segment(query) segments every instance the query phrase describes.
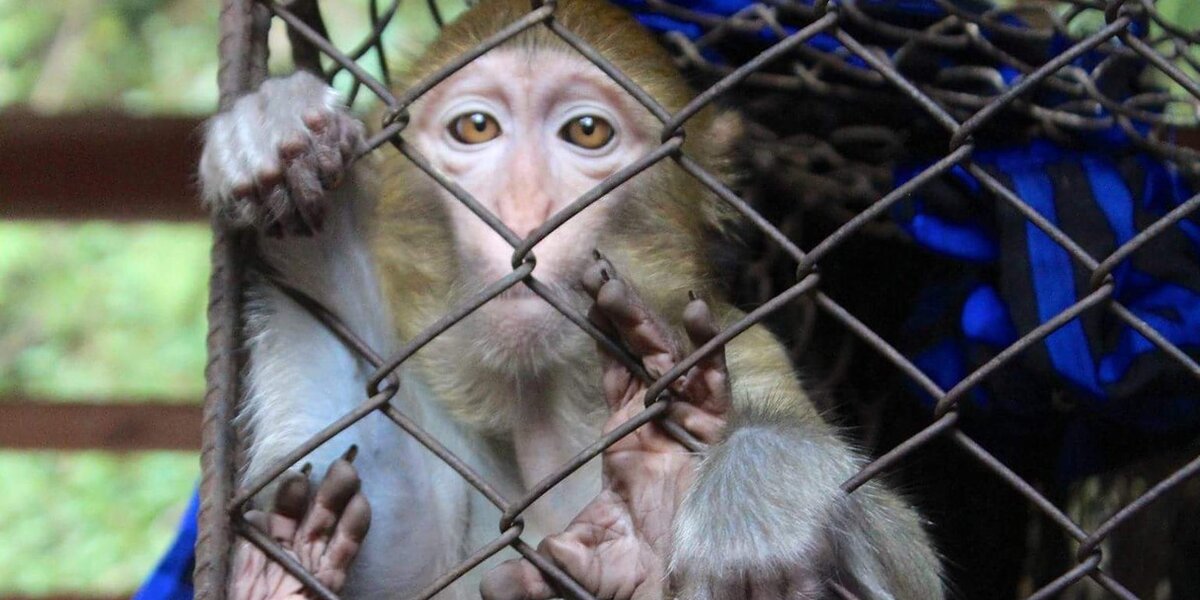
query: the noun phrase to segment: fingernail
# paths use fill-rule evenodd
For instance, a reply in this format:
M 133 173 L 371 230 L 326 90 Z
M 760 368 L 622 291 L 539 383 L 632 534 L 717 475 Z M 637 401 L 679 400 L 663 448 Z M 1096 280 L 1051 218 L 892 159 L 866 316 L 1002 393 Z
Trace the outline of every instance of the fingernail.
M 601 269 L 600 274 L 601 278 L 603 282 L 607 282 L 611 280 L 609 274 L 606 269 Z
M 355 459 L 358 453 L 358 447 L 356 444 L 352 444 L 347 450 L 342 457 L 345 460 L 352 463 Z
M 313 467 L 312 463 L 305 463 L 300 470 L 301 474 L 305 475 L 306 477 L 310 475 L 312 471 Z
M 689 290 L 688 293 L 689 299 L 690 301 L 694 301 L 698 299 L 698 297 L 695 292 L 694 290 Z

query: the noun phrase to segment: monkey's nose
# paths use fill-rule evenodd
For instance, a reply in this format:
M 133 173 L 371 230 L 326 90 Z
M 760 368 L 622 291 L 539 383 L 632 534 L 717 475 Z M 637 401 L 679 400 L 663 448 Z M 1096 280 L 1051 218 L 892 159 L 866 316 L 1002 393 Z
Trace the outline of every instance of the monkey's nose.
M 539 227 L 552 216 L 554 201 L 543 193 L 536 193 L 515 194 L 507 196 L 499 203 L 498 217 L 513 233 L 522 238 L 526 238 L 533 231 Z

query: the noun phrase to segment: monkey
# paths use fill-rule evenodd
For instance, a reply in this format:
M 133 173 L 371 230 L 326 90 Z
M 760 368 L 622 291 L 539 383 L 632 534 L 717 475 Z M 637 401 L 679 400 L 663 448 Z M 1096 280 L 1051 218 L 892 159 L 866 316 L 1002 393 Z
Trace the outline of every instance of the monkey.
M 238 423 L 249 437 L 241 481 L 253 481 L 321 429 L 360 406 L 373 369 L 272 281 L 281 280 L 327 307 L 382 356 L 417 337 L 451 309 L 514 273 L 513 247 L 572 202 L 658 147 L 661 123 L 623 88 L 540 24 L 485 53 L 426 92 L 407 109 L 404 140 L 435 177 L 413 159 L 364 155 L 365 129 L 326 82 L 304 71 L 269 80 L 208 121 L 199 169 L 203 201 L 226 224 L 254 231 L 261 265 L 247 281 L 245 327 L 249 357 Z M 670 385 L 664 417 L 707 446 L 696 452 L 667 434 L 665 421 L 650 421 L 552 488 L 522 512 L 522 538 L 597 597 L 641 599 L 828 598 L 837 587 L 863 598 L 935 599 L 944 597 L 939 561 L 916 510 L 878 481 L 846 494 L 839 486 L 862 468 L 863 458 L 811 404 L 780 342 L 758 324 L 712 350 Z M 639 413 L 646 402 L 643 380 L 531 288 L 532 281 L 620 342 L 653 379 L 661 376 L 744 314 L 730 304 L 705 256 L 713 240 L 729 240 L 741 217 L 672 160 L 661 160 L 604 194 L 533 245 L 533 270 L 427 342 L 396 368 L 394 407 L 420 425 L 509 498 L 519 498 L 601 435 Z M 305 468 L 284 475 L 247 516 L 330 589 L 349 598 L 407 597 L 497 537 L 501 512 L 451 468 L 376 410 L 304 457 Z M 627 13 L 600 0 L 558 0 L 553 19 L 592 46 L 669 111 L 676 112 L 695 96 L 666 50 Z M 445 28 L 396 85 L 403 90 L 529 12 L 527 1 L 483 0 Z M 498 555 L 438 593 L 441 598 L 550 598 L 562 593 L 527 559 Z M 735 113 L 706 107 L 688 120 L 679 151 L 726 179 L 732 174 L 728 153 L 739 127 Z M 244 541 L 235 549 L 230 592 L 238 600 L 305 596 L 304 585 Z M 447 181 L 476 201 L 470 207 L 445 187 Z M 484 223 L 490 213 L 501 232 Z

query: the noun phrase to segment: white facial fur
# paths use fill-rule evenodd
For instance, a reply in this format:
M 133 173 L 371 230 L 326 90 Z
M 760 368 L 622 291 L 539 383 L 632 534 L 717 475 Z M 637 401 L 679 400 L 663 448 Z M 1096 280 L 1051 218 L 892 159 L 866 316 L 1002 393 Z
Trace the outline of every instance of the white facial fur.
M 437 169 L 460 185 L 521 238 L 583 194 L 650 150 L 650 139 L 645 128 L 646 111 L 597 68 L 577 55 L 543 48 L 532 50 L 501 48 L 479 58 L 429 92 L 411 109 L 410 139 Z M 613 205 L 622 201 L 622 187 L 568 221 L 535 246 L 537 279 L 564 288 L 576 287 L 579 274 Z M 513 248 L 457 200 L 442 190 L 456 237 L 455 242 L 467 278 L 485 285 L 510 272 Z M 482 309 L 494 326 L 502 320 L 508 332 L 523 338 L 545 328 L 546 318 L 554 309 L 520 285 Z M 585 149 L 562 138 L 561 129 L 571 120 L 585 115 L 600 116 L 613 126 L 613 138 L 599 149 Z M 501 133 L 490 141 L 465 145 L 449 132 L 457 115 L 482 112 L 495 118 Z

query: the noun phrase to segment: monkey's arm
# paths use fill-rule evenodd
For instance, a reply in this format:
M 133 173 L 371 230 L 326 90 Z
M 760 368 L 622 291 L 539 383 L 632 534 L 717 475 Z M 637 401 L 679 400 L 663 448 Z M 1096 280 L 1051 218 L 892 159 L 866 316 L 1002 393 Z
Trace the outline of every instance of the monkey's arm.
M 205 202 L 215 214 L 233 225 L 255 231 L 260 261 L 249 275 L 245 300 L 246 336 L 249 353 L 240 421 L 249 437 L 248 462 L 241 481 L 254 481 L 275 463 L 331 423 L 366 401 L 365 384 L 371 369 L 325 326 L 269 280 L 275 279 L 320 302 L 377 352 L 384 355 L 391 349 L 391 332 L 367 243 L 365 225 L 374 205 L 368 172 L 352 164 L 363 143 L 363 126 L 347 112 L 335 91 L 309 73 L 268 80 L 255 92 L 241 98 L 207 124 L 200 174 Z M 351 591 L 360 596 L 397 594 L 416 589 L 457 558 L 466 498 L 465 484 L 434 463 L 412 438 L 378 414 L 371 414 L 305 457 L 321 473 L 353 443 L 361 449 L 353 468 L 362 474 L 362 490 L 376 516 L 358 559 L 338 561 L 339 569 L 352 568 Z M 405 386 L 392 403 L 417 417 L 425 402 Z M 264 584 L 240 582 L 243 589 L 264 589 Z M 444 555 L 424 550 L 426 544 L 444 550 Z M 398 557 L 395 548 L 414 549 Z M 317 551 L 298 547 L 297 553 Z
M 679 401 L 672 403 L 670 417 L 711 448 L 703 458 L 687 450 L 651 421 L 610 447 L 603 455 L 604 490 L 562 533 L 545 538 L 540 549 L 597 596 L 622 600 L 658 600 L 671 597 L 689 600 L 784 600 L 832 598 L 831 581 L 864 598 L 936 599 L 942 597 L 938 566 L 914 512 L 874 483 L 847 497 L 838 485 L 855 473 L 860 462 L 807 402 L 779 345 L 763 329 L 753 329 L 701 361 L 672 387 Z M 603 260 L 583 280 L 596 302 L 590 317 L 600 328 L 619 336 L 655 378 L 673 367 L 681 354 L 666 325 L 612 270 Z M 544 599 L 556 596 L 554 590 L 531 563 L 520 559 L 502 565 L 485 578 L 483 593 L 488 600 Z M 610 357 L 604 357 L 604 397 L 613 411 L 606 432 L 640 412 L 646 387 Z M 703 301 L 693 300 L 684 312 L 683 326 L 694 348 L 712 339 L 720 330 Z
M 215 215 L 231 225 L 253 231 L 260 261 L 249 270 L 245 302 L 246 338 L 250 353 L 241 419 L 251 438 L 245 479 L 250 480 L 337 417 L 354 407 L 363 397 L 363 366 L 336 338 L 268 279 L 274 278 L 324 304 L 378 349 L 387 321 L 371 302 L 377 295 L 360 223 L 370 201 L 350 163 L 362 143 L 362 125 L 345 112 L 336 93 L 310 73 L 297 73 L 285 78 L 271 79 L 207 122 L 199 172 L 204 201 Z M 350 434 L 309 458 L 323 468 L 351 444 L 363 441 Z
M 743 598 L 830 598 L 829 582 L 836 582 L 861 598 L 936 599 L 943 597 L 939 563 L 915 511 L 879 483 L 869 483 L 848 496 L 839 487 L 859 470 L 864 462 L 819 414 L 801 387 L 782 345 L 763 326 L 755 326 L 731 340 L 725 347 L 728 369 L 709 369 L 709 374 L 727 374 L 732 386 L 732 409 L 724 413 L 721 425 L 724 433 L 699 462 L 694 482 L 675 513 L 668 565 L 669 580 L 681 599 L 693 600 L 733 600 Z M 657 352 L 640 351 L 631 340 L 648 328 L 666 329 L 666 315 L 654 315 L 605 260 L 599 260 L 584 282 L 599 306 L 618 323 L 627 314 L 620 334 L 654 377 L 669 371 L 681 354 L 667 343 Z M 734 308 L 718 309 L 727 324 L 742 316 Z M 701 429 L 694 412 L 692 421 L 677 419 L 688 431 Z M 600 269 L 609 275 L 600 279 L 594 273 Z
M 798 384 L 781 345 L 763 327 L 755 327 L 728 343 L 729 373 L 733 381 L 734 406 L 724 441 L 710 449 L 701 466 L 694 486 L 680 507 L 675 524 L 670 578 L 681 587 L 681 598 L 728 599 L 747 597 L 745 590 L 787 589 L 811 593 L 814 598 L 829 597 L 827 582 L 836 582 L 862 598 L 936 599 L 943 597 L 939 563 L 915 511 L 878 483 L 870 483 L 847 496 L 839 486 L 857 472 L 863 461 L 817 413 Z
M 681 501 L 693 484 L 700 457 L 669 434 L 657 421 L 648 422 L 604 450 L 602 458 L 603 488 L 562 533 L 546 537 L 538 548 L 597 597 L 615 600 L 663 600 L 667 559 L 670 554 L 671 528 Z M 720 438 L 732 400 L 723 347 L 700 360 L 673 388 L 677 400 L 668 406 L 670 417 L 703 443 L 715 443 Z M 653 371 L 672 367 L 678 355 L 676 345 L 658 319 L 619 281 L 605 289 L 588 316 L 598 328 L 624 340 L 631 349 Z M 601 347 L 603 397 L 611 412 L 603 429 L 607 434 L 644 411 L 647 385 Z M 547 600 L 556 596 L 555 591 L 531 562 L 520 558 L 501 565 L 486 576 L 481 589 L 484 600 Z M 684 330 L 694 346 L 702 346 L 720 332 L 716 320 L 703 300 L 693 298 L 683 311 Z

